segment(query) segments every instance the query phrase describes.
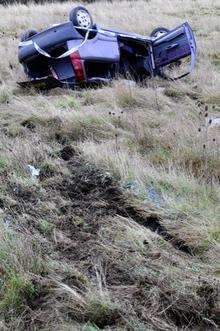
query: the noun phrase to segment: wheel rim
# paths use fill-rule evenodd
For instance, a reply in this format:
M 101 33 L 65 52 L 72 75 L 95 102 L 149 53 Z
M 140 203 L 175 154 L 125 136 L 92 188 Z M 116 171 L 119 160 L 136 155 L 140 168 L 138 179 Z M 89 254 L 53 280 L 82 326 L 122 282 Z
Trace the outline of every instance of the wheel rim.
M 86 11 L 82 10 L 80 10 L 78 11 L 76 16 L 78 25 L 85 28 L 89 28 L 91 24 L 91 20 L 89 15 Z

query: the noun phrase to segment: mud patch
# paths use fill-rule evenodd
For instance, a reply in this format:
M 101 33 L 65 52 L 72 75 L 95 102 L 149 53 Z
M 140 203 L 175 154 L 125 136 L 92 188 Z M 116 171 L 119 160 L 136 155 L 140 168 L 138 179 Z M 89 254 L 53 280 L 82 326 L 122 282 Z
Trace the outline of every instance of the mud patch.
M 162 226 L 160 217 L 155 213 L 148 213 L 142 210 L 138 210 L 138 208 L 129 203 L 129 196 L 124 193 L 119 187 L 118 183 L 111 177 L 107 175 L 92 165 L 87 163 L 79 157 L 75 157 L 69 160 L 68 166 L 72 174 L 71 179 L 67 181 L 62 181 L 62 191 L 66 198 L 70 198 L 72 202 L 71 210 L 79 216 L 83 217 L 88 225 L 93 223 L 98 217 L 111 215 L 112 216 L 118 215 L 132 219 L 139 224 L 162 236 L 165 240 L 170 242 L 174 247 L 183 252 L 189 254 L 193 254 L 193 247 L 188 246 L 185 242 L 175 237 L 167 231 L 167 230 L 163 224 Z M 67 159 L 72 155 L 73 151 L 69 152 L 69 147 L 61 151 Z M 98 231 L 98 222 L 96 221 L 95 231 Z
M 68 161 L 72 158 L 75 153 L 75 150 L 69 145 L 65 146 L 60 152 L 60 156 L 63 160 Z

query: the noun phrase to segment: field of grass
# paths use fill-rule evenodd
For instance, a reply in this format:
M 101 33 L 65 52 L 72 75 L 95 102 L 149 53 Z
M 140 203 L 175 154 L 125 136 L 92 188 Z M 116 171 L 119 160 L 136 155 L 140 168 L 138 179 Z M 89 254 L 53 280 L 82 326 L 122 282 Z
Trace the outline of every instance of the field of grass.
M 17 48 L 20 34 L 26 29 L 33 27 L 40 30 L 52 24 L 66 20 L 69 9 L 78 3 L 69 2 L 43 5 L 14 5 L 6 8 L 0 5 L 0 241 L 0 330 L 80 330 L 84 331 L 113 330 L 145 331 L 152 330 L 217 330 L 220 324 L 219 282 L 220 268 L 220 127 L 209 125 L 209 118 L 220 117 L 220 6 L 218 0 L 168 0 L 165 5 L 163 0 L 144 1 L 127 1 L 95 2 L 87 6 L 96 21 L 107 27 L 120 27 L 125 30 L 148 34 L 157 26 L 173 27 L 187 20 L 192 26 L 198 43 L 198 58 L 196 72 L 181 81 L 173 82 L 156 79 L 150 80 L 143 86 L 129 84 L 122 80 L 116 80 L 112 85 L 96 89 L 66 90 L 57 89 L 43 93 L 19 88 L 16 82 L 25 78 L 22 68 L 17 59 Z M 40 177 L 36 180 L 32 179 L 28 170 L 28 164 L 40 169 Z

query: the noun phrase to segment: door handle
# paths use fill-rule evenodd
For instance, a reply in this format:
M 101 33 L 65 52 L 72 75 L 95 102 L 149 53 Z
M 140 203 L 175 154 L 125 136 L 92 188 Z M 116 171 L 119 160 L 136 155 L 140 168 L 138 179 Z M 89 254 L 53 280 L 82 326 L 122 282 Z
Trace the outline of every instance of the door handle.
M 177 43 L 170 45 L 166 47 L 166 50 L 170 50 L 175 48 L 179 46 L 179 44 Z

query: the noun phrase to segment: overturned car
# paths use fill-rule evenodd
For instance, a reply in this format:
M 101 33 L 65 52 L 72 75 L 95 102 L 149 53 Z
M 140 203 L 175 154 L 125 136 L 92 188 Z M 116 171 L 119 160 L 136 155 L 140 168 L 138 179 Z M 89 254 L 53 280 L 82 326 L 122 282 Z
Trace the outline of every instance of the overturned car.
M 54 25 L 50 28 L 39 32 L 35 30 L 28 30 L 22 36 L 19 45 L 18 56 L 21 63 L 28 78 L 28 81 L 18 83 L 22 86 L 35 86 L 38 88 L 42 88 L 64 87 L 73 88 L 78 85 L 84 85 L 104 83 L 109 82 L 115 77 L 120 76 L 138 81 L 142 81 L 150 77 L 158 75 L 162 77 L 167 77 L 165 74 L 165 68 L 170 68 L 174 66 L 181 66 L 182 60 L 186 58 L 190 58 L 189 68 L 182 74 L 173 79 L 177 79 L 186 76 L 194 69 L 196 57 L 196 45 L 194 36 L 189 24 L 186 22 L 172 30 L 161 27 L 154 29 L 149 37 L 143 36 L 137 34 L 102 28 L 93 23 L 92 17 L 86 8 L 81 6 L 72 9 L 69 15 L 69 21 L 58 25 Z

